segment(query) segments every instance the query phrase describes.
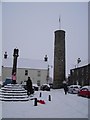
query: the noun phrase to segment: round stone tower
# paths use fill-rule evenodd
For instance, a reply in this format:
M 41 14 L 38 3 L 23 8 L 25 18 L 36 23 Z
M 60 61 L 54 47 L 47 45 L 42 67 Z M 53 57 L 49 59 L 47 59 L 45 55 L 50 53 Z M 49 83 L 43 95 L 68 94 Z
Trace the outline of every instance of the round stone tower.
M 65 79 L 65 31 L 61 30 L 57 30 L 56 32 L 55 30 L 55 35 L 54 50 L 54 72 L 53 76 L 54 74 L 53 79 L 54 77 L 53 84 L 53 88 L 56 89 L 63 87 L 62 86 L 62 84 Z

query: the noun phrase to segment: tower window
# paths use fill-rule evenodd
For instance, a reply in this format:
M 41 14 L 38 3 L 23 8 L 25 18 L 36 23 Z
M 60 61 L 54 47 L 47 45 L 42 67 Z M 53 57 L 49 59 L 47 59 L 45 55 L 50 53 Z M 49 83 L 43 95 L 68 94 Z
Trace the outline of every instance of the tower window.
M 40 80 L 37 80 L 37 85 L 40 86 Z

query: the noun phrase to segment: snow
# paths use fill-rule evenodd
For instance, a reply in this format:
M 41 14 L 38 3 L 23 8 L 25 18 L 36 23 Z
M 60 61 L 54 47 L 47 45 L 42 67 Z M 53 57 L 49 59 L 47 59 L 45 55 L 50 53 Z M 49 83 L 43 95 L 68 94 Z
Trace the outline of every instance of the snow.
M 36 84 L 31 85 L 34 87 L 40 87 Z
M 78 85 L 71 85 L 68 87 L 76 87 L 80 88 L 82 86 Z
M 87 88 L 90 92 L 90 86 L 84 86 L 80 89 Z
M 45 85 L 49 87 L 51 86 L 48 84 L 43 84 L 43 87 Z
M 34 95 L 33 97 L 29 97 L 31 98 L 29 99 L 37 97 L 38 100 L 44 100 L 45 102 L 45 104 L 40 104 L 39 102 L 37 106 L 34 106 L 34 100 L 24 101 L 23 102 L 19 101 L 13 102 L 14 101 L 8 102 L 4 101 L 0 101 L 0 108 L 2 104 L 2 117 L 5 118 L 88 118 L 88 102 L 90 99 L 89 99 L 82 97 L 76 95 L 78 94 L 69 94 L 65 95 L 63 89 L 57 89 L 49 91 L 35 91 Z M 48 100 L 49 96 L 50 94 L 51 96 L 51 101 Z M 42 96 L 40 97 L 39 98 L 40 92 L 42 93 Z M 1 109 L 0 112 L 1 114 Z
M 8 93 L 2 93 L 4 92 L 1 93 L 0 91 L 0 95 L 9 95 L 7 96 L 12 95 L 13 95 L 13 92 L 12 93 L 8 92 L 10 93 L 6 92 Z M 19 93 L 14 93 L 14 95 L 18 95 L 16 96 L 21 95 L 27 95 L 27 93 L 26 92 L 22 94 L 23 93 L 17 92 Z

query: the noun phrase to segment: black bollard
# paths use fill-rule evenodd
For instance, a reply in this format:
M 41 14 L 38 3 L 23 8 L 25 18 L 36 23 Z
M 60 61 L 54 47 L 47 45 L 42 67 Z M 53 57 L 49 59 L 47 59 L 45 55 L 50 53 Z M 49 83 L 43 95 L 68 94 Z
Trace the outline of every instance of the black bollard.
M 49 99 L 47 100 L 51 101 L 51 95 L 49 95 Z
M 43 96 L 42 95 L 41 91 L 39 97 Z
M 35 98 L 34 101 L 34 106 L 37 106 L 37 98 Z

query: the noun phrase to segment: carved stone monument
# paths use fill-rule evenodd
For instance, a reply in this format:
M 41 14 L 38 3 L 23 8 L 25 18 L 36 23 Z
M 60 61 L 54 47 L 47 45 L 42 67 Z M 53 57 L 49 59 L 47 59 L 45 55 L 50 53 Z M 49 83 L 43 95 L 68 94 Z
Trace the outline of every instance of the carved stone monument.
M 12 75 L 12 83 L 15 84 L 16 84 L 16 77 L 17 65 L 17 59 L 19 55 L 18 54 L 19 51 L 16 47 L 14 50 L 13 57 L 13 62 Z

